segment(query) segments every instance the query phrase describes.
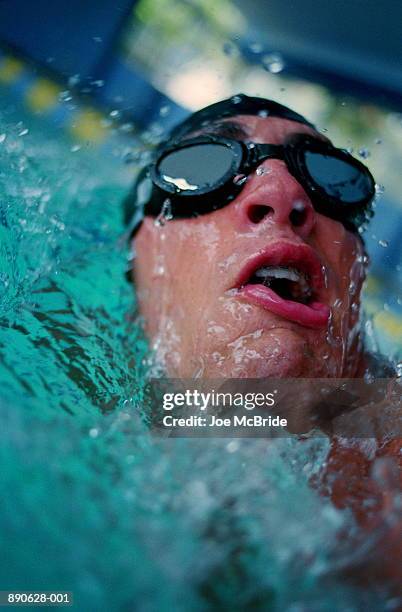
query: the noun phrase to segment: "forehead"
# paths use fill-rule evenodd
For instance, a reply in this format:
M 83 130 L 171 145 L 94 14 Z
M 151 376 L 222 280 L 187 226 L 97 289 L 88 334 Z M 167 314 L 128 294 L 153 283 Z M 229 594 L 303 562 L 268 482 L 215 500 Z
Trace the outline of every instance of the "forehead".
M 223 126 L 235 124 L 241 128 L 240 133 L 240 139 L 257 143 L 281 144 L 286 138 L 292 134 L 298 133 L 309 134 L 325 142 L 329 142 L 327 138 L 312 128 L 301 123 L 276 117 L 266 117 L 243 115 L 239 115 L 220 120 L 217 125 L 217 129 L 214 129 L 214 133 L 219 133 L 219 126 L 222 126 L 222 132 L 226 131 Z M 236 134 L 232 137 L 236 138 Z

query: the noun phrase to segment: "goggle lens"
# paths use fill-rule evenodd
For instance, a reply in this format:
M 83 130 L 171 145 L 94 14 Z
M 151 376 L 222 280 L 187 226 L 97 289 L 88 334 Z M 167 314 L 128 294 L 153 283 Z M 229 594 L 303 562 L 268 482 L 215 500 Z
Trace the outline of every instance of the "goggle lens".
M 335 198 L 344 204 L 353 204 L 361 201 L 367 198 L 370 194 L 372 188 L 370 178 L 354 164 L 339 158 L 312 151 L 305 151 L 304 156 L 307 171 L 314 182 L 328 197 Z
M 173 185 L 180 190 L 187 190 L 191 191 L 202 190 L 214 185 L 218 182 L 231 170 L 233 163 L 233 155 L 231 149 L 227 146 L 216 143 L 205 143 L 186 147 L 169 152 L 158 164 L 158 172 L 161 178 L 168 183 Z

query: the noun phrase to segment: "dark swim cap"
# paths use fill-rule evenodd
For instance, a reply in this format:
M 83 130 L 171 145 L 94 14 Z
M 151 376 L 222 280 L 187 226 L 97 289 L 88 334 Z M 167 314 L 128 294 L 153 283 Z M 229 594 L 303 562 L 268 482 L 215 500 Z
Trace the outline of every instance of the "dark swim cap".
M 239 94 L 232 97 L 210 105 L 190 115 L 190 116 L 173 128 L 169 135 L 168 140 L 173 141 L 178 140 L 187 134 L 199 129 L 210 122 L 221 119 L 238 115 L 246 115 L 268 117 L 276 117 L 295 121 L 306 125 L 310 127 L 315 128 L 313 124 L 308 121 L 301 115 L 283 105 L 268 99 L 257 97 L 250 97 L 244 94 Z

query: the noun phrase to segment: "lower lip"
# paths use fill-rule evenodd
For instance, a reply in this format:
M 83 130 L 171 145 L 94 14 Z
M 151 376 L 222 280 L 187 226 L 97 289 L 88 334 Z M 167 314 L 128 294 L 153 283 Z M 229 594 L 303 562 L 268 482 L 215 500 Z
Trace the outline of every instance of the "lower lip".
M 282 298 L 272 290 L 262 285 L 245 285 L 239 290 L 239 294 L 250 302 L 267 310 L 288 320 L 313 329 L 319 329 L 327 327 L 328 321 L 330 314 L 330 308 L 325 304 L 318 302 L 312 302 L 308 305 L 303 304 L 290 300 L 286 300 Z

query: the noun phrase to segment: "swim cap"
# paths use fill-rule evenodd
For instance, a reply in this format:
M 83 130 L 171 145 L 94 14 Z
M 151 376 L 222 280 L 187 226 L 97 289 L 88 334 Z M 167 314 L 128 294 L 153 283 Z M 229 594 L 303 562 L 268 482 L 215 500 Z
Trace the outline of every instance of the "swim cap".
M 181 139 L 185 135 L 194 131 L 213 121 L 238 115 L 246 115 L 268 117 L 276 117 L 290 120 L 298 122 L 313 128 L 316 127 L 304 118 L 303 116 L 283 105 L 271 100 L 259 97 L 250 97 L 244 94 L 239 94 L 208 106 L 192 114 L 187 118 L 172 129 L 167 139 L 169 142 Z

